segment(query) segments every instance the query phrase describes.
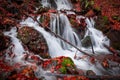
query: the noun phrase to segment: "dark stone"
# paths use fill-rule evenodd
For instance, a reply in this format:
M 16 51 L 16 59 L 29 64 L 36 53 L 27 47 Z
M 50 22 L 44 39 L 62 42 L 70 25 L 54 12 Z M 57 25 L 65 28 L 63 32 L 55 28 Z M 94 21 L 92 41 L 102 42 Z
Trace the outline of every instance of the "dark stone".
M 107 32 L 107 35 L 110 40 L 110 42 L 112 47 L 118 50 L 120 50 L 120 36 L 119 38 L 120 34 L 120 31 L 115 30 L 111 30 L 111 32 L 110 30 L 108 34 Z
M 95 73 L 91 70 L 87 70 L 86 73 L 86 75 L 91 76 L 95 76 L 97 74 Z
M 91 45 L 91 40 L 90 36 L 86 36 L 82 41 L 82 46 L 85 47 L 90 47 Z
M 34 29 L 30 27 L 26 27 L 28 26 L 24 27 L 19 30 L 18 31 L 18 37 L 23 43 L 24 44 L 30 49 L 30 51 L 34 52 L 34 53 L 39 55 L 44 58 L 50 58 L 50 55 L 48 53 L 48 48 L 47 43 L 45 39 L 41 33 Z
M 1 51 L 8 48 L 10 44 L 10 39 L 7 35 L 6 37 L 2 32 L 1 30 L 0 32 L 0 51 Z
M 37 11 L 38 15 L 39 14 L 43 13 L 48 12 L 49 8 L 47 7 L 43 7 L 41 5 Z
M 72 3 L 76 3 L 80 1 L 78 0 L 71 0 Z

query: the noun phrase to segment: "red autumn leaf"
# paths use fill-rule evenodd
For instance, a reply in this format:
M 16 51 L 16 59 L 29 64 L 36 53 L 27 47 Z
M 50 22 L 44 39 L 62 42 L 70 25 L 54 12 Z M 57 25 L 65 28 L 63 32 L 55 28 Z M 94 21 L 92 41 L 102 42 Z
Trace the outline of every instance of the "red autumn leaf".
M 14 21 L 8 18 L 4 18 L 3 20 L 3 24 L 14 24 Z
M 102 65 L 103 67 L 108 68 L 109 66 L 109 64 L 107 60 L 105 60 L 107 59 L 103 60 Z
M 90 61 L 93 65 L 95 62 L 95 58 L 94 57 L 90 57 Z

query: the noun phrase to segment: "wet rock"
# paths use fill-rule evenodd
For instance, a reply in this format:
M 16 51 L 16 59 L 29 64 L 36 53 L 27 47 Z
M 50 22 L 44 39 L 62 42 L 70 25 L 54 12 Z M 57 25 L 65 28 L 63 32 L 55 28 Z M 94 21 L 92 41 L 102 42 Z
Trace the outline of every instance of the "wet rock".
M 74 63 L 71 58 L 62 56 L 61 57 L 57 57 L 49 60 L 44 61 L 42 65 L 43 69 L 48 69 L 53 73 L 66 74 L 79 74 L 79 72 L 78 72 L 76 67 Z
M 49 12 L 47 13 L 42 14 L 40 18 L 39 17 L 39 22 L 45 27 L 49 26 L 50 24 L 50 13 Z
M 112 30 L 108 32 L 107 35 L 110 40 L 111 44 L 112 47 L 118 50 L 120 50 L 120 37 L 117 37 L 120 35 L 120 31 L 116 30 Z
M 44 7 L 40 6 L 37 11 L 36 13 L 40 14 L 43 13 L 48 12 L 49 8 L 48 7 Z
M 24 26 L 26 27 L 21 28 L 18 32 L 18 37 L 23 43 L 24 44 L 28 47 L 30 51 L 34 52 L 34 53 L 39 55 L 44 58 L 50 58 L 50 55 L 48 53 L 48 48 L 47 43 L 45 39 L 41 33 L 30 27 Z
M 6 37 L 2 32 L 1 30 L 0 32 L 0 51 L 1 51 L 8 48 L 10 44 L 10 39 L 7 35 Z
M 90 36 L 86 36 L 82 41 L 82 46 L 85 47 L 90 47 L 91 45 L 91 40 Z
M 86 73 L 86 75 L 91 76 L 95 76 L 97 74 L 95 73 L 91 70 L 87 70 Z

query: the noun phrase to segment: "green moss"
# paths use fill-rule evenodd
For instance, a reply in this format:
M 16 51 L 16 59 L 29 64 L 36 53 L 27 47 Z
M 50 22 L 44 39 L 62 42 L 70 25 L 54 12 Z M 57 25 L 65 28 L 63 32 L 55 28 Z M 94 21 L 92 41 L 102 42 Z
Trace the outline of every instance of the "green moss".
M 65 74 L 69 74 L 69 71 L 77 70 L 75 68 L 75 66 L 71 58 L 67 57 L 66 57 L 62 59 L 61 68 L 59 68 L 60 73 Z
M 39 19 L 39 20 L 41 23 L 44 22 L 44 16 L 41 16 Z
M 90 0 L 81 0 L 81 2 L 83 5 L 85 9 L 89 9 L 88 8 L 93 6 L 94 4 L 94 0 L 88 1 Z
M 66 74 L 67 72 L 67 71 L 66 67 L 61 67 L 59 70 L 62 74 Z
M 74 66 L 74 64 L 72 60 L 70 59 L 72 58 L 67 57 L 69 58 L 64 58 L 62 62 L 62 66 L 63 66 L 67 67 L 68 63 L 70 66 Z

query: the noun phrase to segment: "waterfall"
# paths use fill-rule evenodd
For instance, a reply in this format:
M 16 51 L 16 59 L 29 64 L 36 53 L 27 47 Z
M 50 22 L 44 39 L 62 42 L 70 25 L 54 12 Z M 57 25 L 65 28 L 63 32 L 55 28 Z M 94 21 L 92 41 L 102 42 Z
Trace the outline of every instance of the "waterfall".
M 42 33 L 46 40 L 49 48 L 49 51 L 50 55 L 52 58 L 62 56 L 70 57 L 74 62 L 76 66 L 80 69 L 87 70 L 93 70 L 93 71 L 97 73 L 95 74 L 101 75 L 101 73 L 97 68 L 96 66 L 88 62 L 90 61 L 88 59 L 82 60 L 83 59 L 78 60 L 74 59 L 74 57 L 75 53 L 78 57 L 85 55 L 83 54 L 80 52 L 79 52 L 74 48 L 73 47 L 69 49 L 64 50 L 58 40 L 58 38 L 57 38 L 53 35 L 52 35 L 48 32 L 47 32 L 35 22 L 30 18 L 27 19 L 25 21 L 21 22 L 21 26 L 22 25 L 35 26 L 33 28 L 40 32 L 41 33 Z
M 39 25 L 39 24 L 29 17 L 25 20 L 21 21 L 21 26 L 25 26 L 32 27 L 43 35 L 47 42 L 48 47 L 49 49 L 49 53 L 52 58 L 62 56 L 66 56 L 71 58 L 74 62 L 77 68 L 85 70 L 93 70 L 97 75 L 101 75 L 103 73 L 100 70 L 102 69 L 99 63 L 98 63 L 95 65 L 91 64 L 87 58 L 78 60 L 74 58 L 75 54 L 77 57 L 80 57 L 84 55 L 84 54 L 78 51 L 73 47 L 68 44 L 62 40 L 53 35 L 46 31 L 40 26 Z M 50 18 L 50 26 L 49 26 L 51 30 L 55 33 L 59 35 L 63 38 L 68 41 L 72 44 L 81 49 L 82 51 L 91 53 L 92 48 L 86 48 L 82 46 L 81 41 L 82 41 L 78 36 L 74 30 L 71 26 L 71 25 L 68 18 L 67 17 L 64 13 L 60 12 L 61 9 L 72 9 L 72 6 L 69 0 L 42 0 L 41 2 L 43 6 L 44 7 L 48 7 L 57 9 L 59 13 L 51 13 Z M 87 36 L 90 36 L 94 50 L 96 53 L 97 54 L 101 54 L 101 52 L 108 53 L 108 50 L 102 45 L 105 44 L 109 46 L 109 39 L 100 31 L 94 28 L 94 23 L 95 23 L 93 19 L 91 19 L 85 18 L 85 21 L 87 23 L 87 27 L 85 35 L 83 39 Z M 13 44 L 15 45 L 13 51 L 15 54 L 16 52 L 16 59 L 14 61 L 18 62 L 22 62 L 24 63 L 22 59 L 23 56 L 25 51 L 21 43 L 17 37 L 16 36 L 17 33 L 16 28 L 14 28 L 10 30 L 12 31 L 4 32 L 4 34 L 10 36 Z M 40 68 L 38 69 L 42 71 L 41 72 L 46 73 L 45 71 Z M 72 14 L 75 12 L 68 12 L 68 14 Z M 84 18 L 84 17 L 77 16 L 79 17 L 77 18 Z M 38 70 L 39 75 L 38 75 L 39 77 L 40 73 Z M 54 3 L 56 5 L 51 5 Z M 48 78 L 47 80 L 49 80 Z M 39 16 L 38 17 L 39 19 Z
M 80 47 L 81 47 L 81 42 L 78 37 L 76 33 L 74 32 L 68 19 L 67 16 L 61 13 L 59 14 L 51 14 L 51 20 L 50 24 L 52 24 L 50 26 L 52 31 L 64 38 L 64 39 L 68 41 L 74 45 Z M 65 42 L 59 39 L 58 40 L 58 41 L 64 49 L 69 49 L 71 46 Z
M 43 6 L 43 7 L 47 7 L 54 8 L 58 10 L 65 9 L 69 10 L 72 9 L 72 5 L 69 0 L 42 0 L 41 2 Z
M 107 53 L 108 52 L 106 48 L 105 48 L 103 44 L 105 44 L 109 46 L 110 42 L 108 38 L 105 36 L 104 36 L 102 32 L 94 28 L 94 24 L 95 24 L 94 20 L 92 18 L 90 19 L 86 18 L 87 28 L 86 35 L 85 33 L 84 39 L 86 36 L 90 36 L 91 41 L 94 49 L 96 51 L 102 51 Z

